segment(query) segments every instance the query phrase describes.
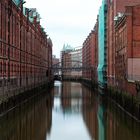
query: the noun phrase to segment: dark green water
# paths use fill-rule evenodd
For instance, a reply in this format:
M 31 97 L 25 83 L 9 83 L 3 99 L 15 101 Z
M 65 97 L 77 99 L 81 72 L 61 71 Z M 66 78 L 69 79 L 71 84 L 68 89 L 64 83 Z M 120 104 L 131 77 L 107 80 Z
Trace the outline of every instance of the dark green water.
M 68 82 L 59 83 L 61 82 L 55 82 L 55 86 L 48 94 L 47 90 L 46 93 L 42 95 L 34 97 L 26 102 L 23 103 L 17 107 L 0 117 L 0 140 L 140 140 L 140 124 L 136 123 L 136 122 L 126 115 L 117 107 L 108 101 L 107 102 L 102 99 L 95 94 L 95 92 L 85 87 L 78 83 Z

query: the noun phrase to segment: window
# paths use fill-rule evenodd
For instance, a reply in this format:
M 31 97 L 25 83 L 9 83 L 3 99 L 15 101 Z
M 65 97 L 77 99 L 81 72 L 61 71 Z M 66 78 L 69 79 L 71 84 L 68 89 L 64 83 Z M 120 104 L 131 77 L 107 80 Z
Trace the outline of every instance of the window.
M 0 64 L 0 74 L 2 74 L 2 61 Z
M 3 70 L 5 74 L 6 72 L 6 62 L 4 62 L 3 66 Z

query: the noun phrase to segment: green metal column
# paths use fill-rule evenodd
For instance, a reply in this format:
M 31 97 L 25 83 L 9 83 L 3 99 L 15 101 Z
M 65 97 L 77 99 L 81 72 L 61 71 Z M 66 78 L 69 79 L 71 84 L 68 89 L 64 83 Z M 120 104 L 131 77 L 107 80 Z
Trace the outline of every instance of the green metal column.
M 107 62 L 106 57 L 106 38 L 107 40 L 106 33 L 107 35 L 106 30 L 106 24 L 107 8 L 107 4 L 106 0 L 103 0 L 102 2 L 102 6 L 100 7 L 99 14 L 99 22 L 98 37 L 98 44 L 99 44 L 98 48 L 99 46 L 98 51 L 98 82 L 100 87 L 104 88 L 106 85 L 106 62 L 107 64 L 106 60 Z

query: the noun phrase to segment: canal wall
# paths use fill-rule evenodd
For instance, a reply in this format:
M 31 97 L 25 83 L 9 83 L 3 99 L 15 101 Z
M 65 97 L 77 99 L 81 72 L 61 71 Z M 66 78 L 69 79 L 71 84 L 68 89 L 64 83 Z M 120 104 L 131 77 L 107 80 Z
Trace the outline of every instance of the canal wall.
M 23 140 L 32 139 L 36 140 L 43 139 L 47 132 L 49 133 L 50 132 L 52 116 L 52 106 L 53 101 L 51 95 L 52 94 L 44 95 L 47 92 L 43 92 L 42 94 L 35 96 L 34 96 L 28 100 L 25 101 L 20 104 L 13 109 L 9 111 L 4 114 L 1 114 L 0 121 L 0 129 L 1 133 L 0 138 L 2 140 L 10 139 L 17 140 L 25 139 Z M 14 134 L 13 132 L 14 130 Z
M 109 86 L 103 89 L 101 89 L 99 84 L 96 81 L 88 79 L 82 79 L 82 84 L 83 84 L 96 90 L 98 90 L 99 93 L 102 97 L 106 97 L 113 101 L 114 103 L 118 105 L 119 109 L 120 108 L 127 114 L 137 121 L 140 122 L 140 98 L 138 94 L 137 95 L 135 94 L 128 93 L 126 89 L 126 91 L 120 89 L 116 87 L 112 87 L 110 86 L 109 88 Z M 135 83 L 137 84 L 137 89 L 140 90 L 139 86 L 140 84 L 138 83 L 139 84 Z M 133 87 L 132 85 L 132 89 L 133 91 Z M 133 84 L 135 84 L 134 82 Z M 129 86 L 130 88 L 130 85 Z
M 70 81 L 79 82 L 83 84 L 88 87 L 95 89 L 98 89 L 98 82 L 97 84 L 96 80 L 91 79 L 93 80 L 87 78 L 77 77 L 70 76 L 72 77 L 68 76 L 70 77 L 64 77 L 61 79 L 57 79 L 55 80 L 66 81 Z
M 71 78 L 69 77 L 62 80 L 66 81 L 64 80 L 68 81 L 72 81 L 79 82 L 85 85 L 86 86 L 96 90 L 98 90 L 99 94 L 103 97 L 106 97 L 113 102 L 121 109 L 127 114 L 134 119 L 139 122 L 140 122 L 140 97 L 138 97 L 138 95 L 128 93 L 127 91 L 124 91 L 118 88 L 109 86 L 103 89 L 101 89 L 98 83 L 94 80 L 89 79 L 85 78 L 80 78 L 78 79 L 73 77 Z M 139 88 L 139 83 L 138 85 L 138 90 Z M 134 82 L 133 84 L 135 84 Z M 130 88 L 130 85 L 129 86 Z
M 39 86 L 33 88 L 29 90 L 22 92 L 19 93 L 10 97 L 5 98 L 5 100 L 3 100 L 0 104 L 0 113 L 1 115 L 5 112 L 15 107 L 22 102 L 23 102 L 28 99 L 33 98 L 31 97 L 35 96 L 39 94 L 42 94 L 44 91 L 48 91 L 53 87 L 54 83 L 52 80 L 51 82 L 47 82 Z
M 132 94 L 130 94 L 124 91 L 122 91 L 118 89 L 112 87 L 108 87 L 107 90 L 107 92 L 105 93 L 107 97 L 114 101 L 123 111 L 136 120 L 140 122 L 140 98 L 139 98 L 136 96 Z

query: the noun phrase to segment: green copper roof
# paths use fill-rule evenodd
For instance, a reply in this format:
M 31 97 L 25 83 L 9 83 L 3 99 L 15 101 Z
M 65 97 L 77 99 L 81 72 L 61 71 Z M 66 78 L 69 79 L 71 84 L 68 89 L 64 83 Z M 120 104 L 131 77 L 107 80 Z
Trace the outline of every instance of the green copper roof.
M 25 2 L 25 0 L 12 0 L 18 7 L 21 2 Z
M 66 46 L 64 43 L 62 51 L 70 51 L 74 50 L 74 48 L 67 44 Z

